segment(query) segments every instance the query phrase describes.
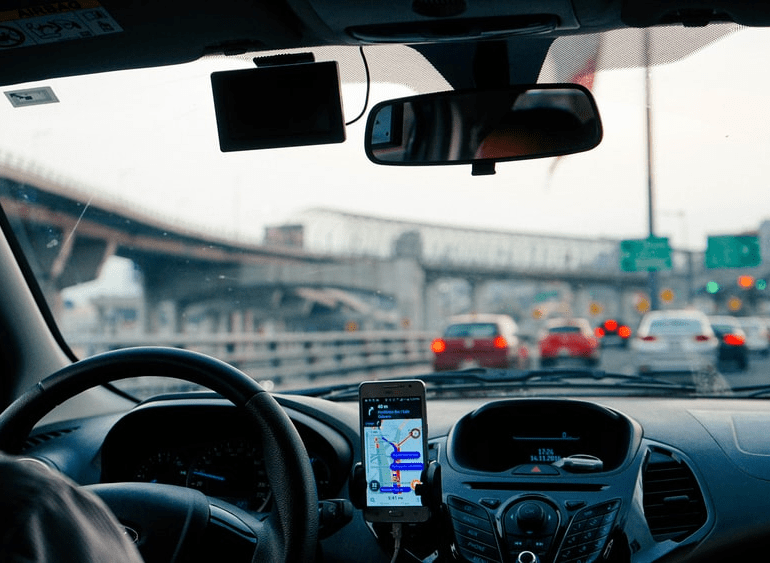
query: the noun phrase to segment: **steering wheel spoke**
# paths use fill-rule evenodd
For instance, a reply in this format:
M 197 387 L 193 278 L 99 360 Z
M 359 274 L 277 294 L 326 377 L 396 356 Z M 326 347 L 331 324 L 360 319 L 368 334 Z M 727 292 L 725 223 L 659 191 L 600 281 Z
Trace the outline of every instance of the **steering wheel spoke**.
M 172 485 L 126 482 L 90 485 L 83 488 L 99 496 L 126 528 L 126 533 L 135 540 L 144 560 L 148 562 L 208 562 L 217 560 L 225 550 L 229 561 L 271 560 L 280 555 L 281 539 L 275 522 L 276 512 L 255 514 L 242 510 L 222 500 L 207 496 L 199 491 Z

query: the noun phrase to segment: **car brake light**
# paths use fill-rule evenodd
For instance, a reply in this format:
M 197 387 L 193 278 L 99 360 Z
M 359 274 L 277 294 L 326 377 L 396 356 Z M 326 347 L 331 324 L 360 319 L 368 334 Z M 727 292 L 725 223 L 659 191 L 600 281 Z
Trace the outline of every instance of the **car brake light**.
M 740 346 L 744 344 L 745 340 L 742 336 L 728 333 L 724 335 L 723 340 L 726 344 L 733 346 Z
M 701 342 L 710 340 L 710 337 L 707 335 L 696 335 L 695 338 L 695 340 Z
M 618 334 L 620 337 L 625 339 L 630 337 L 631 335 L 631 330 L 628 326 L 622 325 L 618 328 Z
M 597 338 L 602 338 L 605 334 L 604 328 L 603 330 L 602 327 L 596 327 L 594 332 Z
M 432 351 L 437 354 L 442 353 L 446 350 L 446 342 L 442 339 L 434 339 L 431 345 Z
M 497 336 L 494 340 L 493 344 L 494 348 L 500 349 L 504 349 L 508 347 L 507 342 L 505 338 L 501 336 Z
M 604 327 L 609 331 L 614 331 L 617 329 L 618 325 L 617 321 L 613 320 L 614 319 L 610 319 L 606 321 L 605 320 Z
M 655 341 L 657 337 L 649 335 L 641 338 L 644 341 Z

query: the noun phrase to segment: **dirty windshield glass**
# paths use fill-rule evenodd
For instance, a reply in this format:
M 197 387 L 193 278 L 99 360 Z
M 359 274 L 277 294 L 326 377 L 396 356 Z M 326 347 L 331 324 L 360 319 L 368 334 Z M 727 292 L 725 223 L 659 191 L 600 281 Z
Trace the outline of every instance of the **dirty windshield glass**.
M 137 344 L 178 346 L 211 354 L 242 369 L 270 389 L 284 390 L 433 372 L 438 353 L 455 353 L 452 365 L 478 367 L 494 356 L 454 346 L 449 351 L 431 348 L 455 315 L 507 315 L 518 325 L 516 336 L 495 340 L 494 366 L 508 370 L 539 367 L 539 340 L 553 319 L 583 318 L 600 342 L 559 344 L 548 359 L 551 368 L 582 360 L 608 373 L 634 375 L 664 366 L 694 366 L 693 361 L 657 362 L 659 352 L 681 361 L 692 346 L 660 351 L 660 341 L 637 342 L 637 327 L 651 310 L 685 310 L 765 321 L 770 315 L 770 209 L 767 204 L 766 162 L 770 136 L 766 73 L 756 66 L 756 56 L 768 43 L 768 31 L 732 28 L 688 53 L 658 56 L 654 65 L 617 58 L 624 39 L 617 34 L 555 41 L 540 74 L 540 82 L 579 82 L 595 96 L 604 136 L 598 148 L 575 155 L 497 164 L 494 175 L 472 176 L 470 166 L 392 167 L 371 164 L 363 151 L 366 110 L 382 100 L 450 89 L 450 83 L 417 52 L 405 47 L 364 47 L 372 78 L 368 100 L 364 64 L 358 48 L 319 49 L 316 61 L 338 61 L 346 139 L 344 143 L 224 153 L 219 150 L 210 79 L 211 72 L 253 67 L 250 57 L 212 57 L 176 67 L 50 80 L 44 84 L 6 87 L 0 115 L 0 203 L 68 348 L 79 358 Z M 724 373 L 728 386 L 766 383 L 770 363 L 759 353 L 740 375 Z M 19 108 L 10 102 L 31 86 L 49 88 L 57 102 Z M 630 346 L 602 337 L 602 322 L 615 318 L 630 326 Z M 649 331 L 702 334 L 695 320 L 659 320 Z M 698 369 L 717 369 L 717 342 L 698 342 Z M 445 334 L 466 337 L 497 334 L 492 323 L 454 326 Z M 172 383 L 137 381 L 122 384 L 137 396 L 173 387 Z M 566 52 L 578 55 L 568 66 L 558 55 Z M 553 332 L 577 332 L 577 326 L 559 326 Z

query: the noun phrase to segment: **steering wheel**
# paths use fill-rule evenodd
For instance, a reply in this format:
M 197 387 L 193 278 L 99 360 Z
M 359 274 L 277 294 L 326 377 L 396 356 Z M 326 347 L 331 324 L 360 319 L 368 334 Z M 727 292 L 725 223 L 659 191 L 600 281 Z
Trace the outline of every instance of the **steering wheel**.
M 167 562 L 185 559 L 185 554 L 195 554 L 197 561 L 206 552 L 205 539 L 217 543 L 217 554 L 243 553 L 250 561 L 310 562 L 315 558 L 318 533 L 318 500 L 312 468 L 303 443 L 293 424 L 276 400 L 251 378 L 228 364 L 202 354 L 173 348 L 144 347 L 118 350 L 91 357 L 69 365 L 43 380 L 11 404 L 0 416 L 0 449 L 10 453 L 18 453 L 35 424 L 59 404 L 85 390 L 114 381 L 140 376 L 172 377 L 204 386 L 216 392 L 244 411 L 253 430 L 262 440 L 265 467 L 273 499 L 273 509 L 266 515 L 253 515 L 191 489 L 176 486 L 145 483 L 111 483 L 84 487 L 99 495 L 119 519 L 138 533 L 138 546 L 146 562 Z

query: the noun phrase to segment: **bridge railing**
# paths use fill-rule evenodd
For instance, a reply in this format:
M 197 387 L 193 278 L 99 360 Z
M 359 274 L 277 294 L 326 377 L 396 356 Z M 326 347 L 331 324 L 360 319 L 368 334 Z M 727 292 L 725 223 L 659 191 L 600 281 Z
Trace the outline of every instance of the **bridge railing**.
M 435 333 L 416 331 L 365 331 L 359 332 L 294 333 L 267 335 L 253 333 L 179 334 L 159 334 L 124 336 L 90 336 L 72 337 L 67 340 L 77 356 L 84 357 L 110 350 L 128 347 L 152 345 L 171 346 L 206 353 L 233 365 L 268 387 L 277 389 L 306 386 L 314 382 L 330 383 L 375 375 L 396 375 L 429 371 L 433 357 L 430 346 Z M 190 390 L 196 387 L 179 381 L 139 377 L 118 386 L 141 398 L 157 393 Z

